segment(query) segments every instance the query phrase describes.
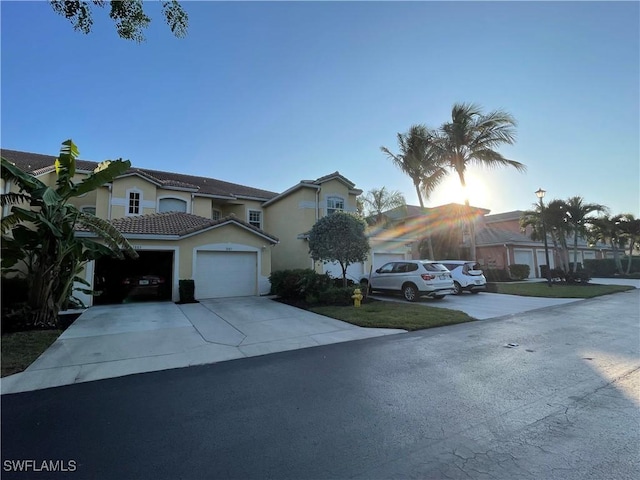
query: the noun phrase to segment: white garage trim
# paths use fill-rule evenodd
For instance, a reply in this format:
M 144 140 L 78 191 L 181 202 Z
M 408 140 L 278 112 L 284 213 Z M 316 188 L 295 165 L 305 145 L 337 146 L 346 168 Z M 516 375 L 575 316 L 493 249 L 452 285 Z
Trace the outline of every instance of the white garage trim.
M 532 249 L 514 249 L 514 264 L 527 264 L 530 268 L 529 278 L 534 278 L 536 275 L 536 269 L 534 263 L 534 253 Z
M 262 256 L 262 249 L 242 244 L 230 243 L 225 243 L 221 244 L 211 244 L 198 246 L 193 249 L 193 260 L 192 269 L 194 280 L 196 280 L 197 273 L 197 265 L 198 253 L 209 252 L 246 252 L 255 253 L 256 257 L 256 275 L 255 284 L 257 289 L 253 294 L 265 295 L 269 293 L 270 289 L 270 283 L 268 277 L 261 274 Z M 196 281 L 196 297 L 198 289 L 198 282 Z
M 393 252 L 386 251 L 382 252 L 374 252 L 372 260 L 373 268 L 374 270 L 389 262 L 406 260 L 406 253 L 402 252 Z

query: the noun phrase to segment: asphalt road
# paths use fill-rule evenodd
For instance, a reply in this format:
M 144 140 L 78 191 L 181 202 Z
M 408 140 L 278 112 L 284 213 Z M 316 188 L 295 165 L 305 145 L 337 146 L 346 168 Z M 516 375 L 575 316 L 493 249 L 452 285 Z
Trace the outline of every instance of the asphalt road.
M 636 290 L 497 320 L 489 320 L 424 331 L 231 361 L 219 364 L 138 375 L 31 392 L 2 396 L 2 478 L 192 479 L 237 478 L 278 479 L 377 478 L 636 479 L 640 466 L 640 292 Z M 28 473 L 14 473 L 18 460 L 31 460 Z M 45 468 L 75 470 L 67 473 L 41 471 L 45 460 Z

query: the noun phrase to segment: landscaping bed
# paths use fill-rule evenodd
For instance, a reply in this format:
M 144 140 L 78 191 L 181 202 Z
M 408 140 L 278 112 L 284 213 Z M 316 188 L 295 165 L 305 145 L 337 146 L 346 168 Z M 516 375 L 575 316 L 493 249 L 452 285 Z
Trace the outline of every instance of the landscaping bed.
M 48 330 L 42 329 L 10 333 L 2 335 L 0 339 L 1 363 L 1 376 L 3 377 L 24 371 L 34 361 L 60 336 L 63 330 Z

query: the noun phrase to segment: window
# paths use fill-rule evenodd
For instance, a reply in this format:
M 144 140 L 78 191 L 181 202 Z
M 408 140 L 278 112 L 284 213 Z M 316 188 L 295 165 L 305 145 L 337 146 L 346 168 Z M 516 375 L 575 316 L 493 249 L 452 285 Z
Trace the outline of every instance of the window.
M 212 209 L 212 219 L 215 220 L 219 220 L 222 218 L 222 214 L 220 210 L 214 209 Z
M 395 264 L 393 263 L 387 263 L 377 270 L 377 273 L 391 273 L 393 270 Z
M 184 200 L 176 198 L 164 198 L 159 200 L 158 212 L 187 212 L 187 202 Z
M 95 215 L 96 213 L 96 207 L 92 206 L 83 206 L 85 207 L 81 207 L 81 211 L 88 214 Z
M 340 197 L 335 196 L 327 198 L 327 216 L 337 211 L 344 211 L 344 199 Z
M 255 227 L 260 228 L 262 228 L 261 223 L 262 216 L 262 212 L 261 211 L 253 210 L 249 210 L 248 215 L 248 223 Z
M 140 213 L 140 196 L 141 196 L 140 192 L 129 192 L 128 214 L 132 215 L 136 215 Z

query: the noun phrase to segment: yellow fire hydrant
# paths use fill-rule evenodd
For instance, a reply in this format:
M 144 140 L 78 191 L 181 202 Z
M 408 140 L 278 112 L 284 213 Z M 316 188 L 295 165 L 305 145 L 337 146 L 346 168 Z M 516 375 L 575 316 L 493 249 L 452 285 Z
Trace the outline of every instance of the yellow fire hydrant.
M 358 288 L 354 290 L 354 294 L 350 297 L 355 300 L 354 301 L 354 307 L 360 307 L 361 305 L 361 301 L 363 297 L 359 288 Z

